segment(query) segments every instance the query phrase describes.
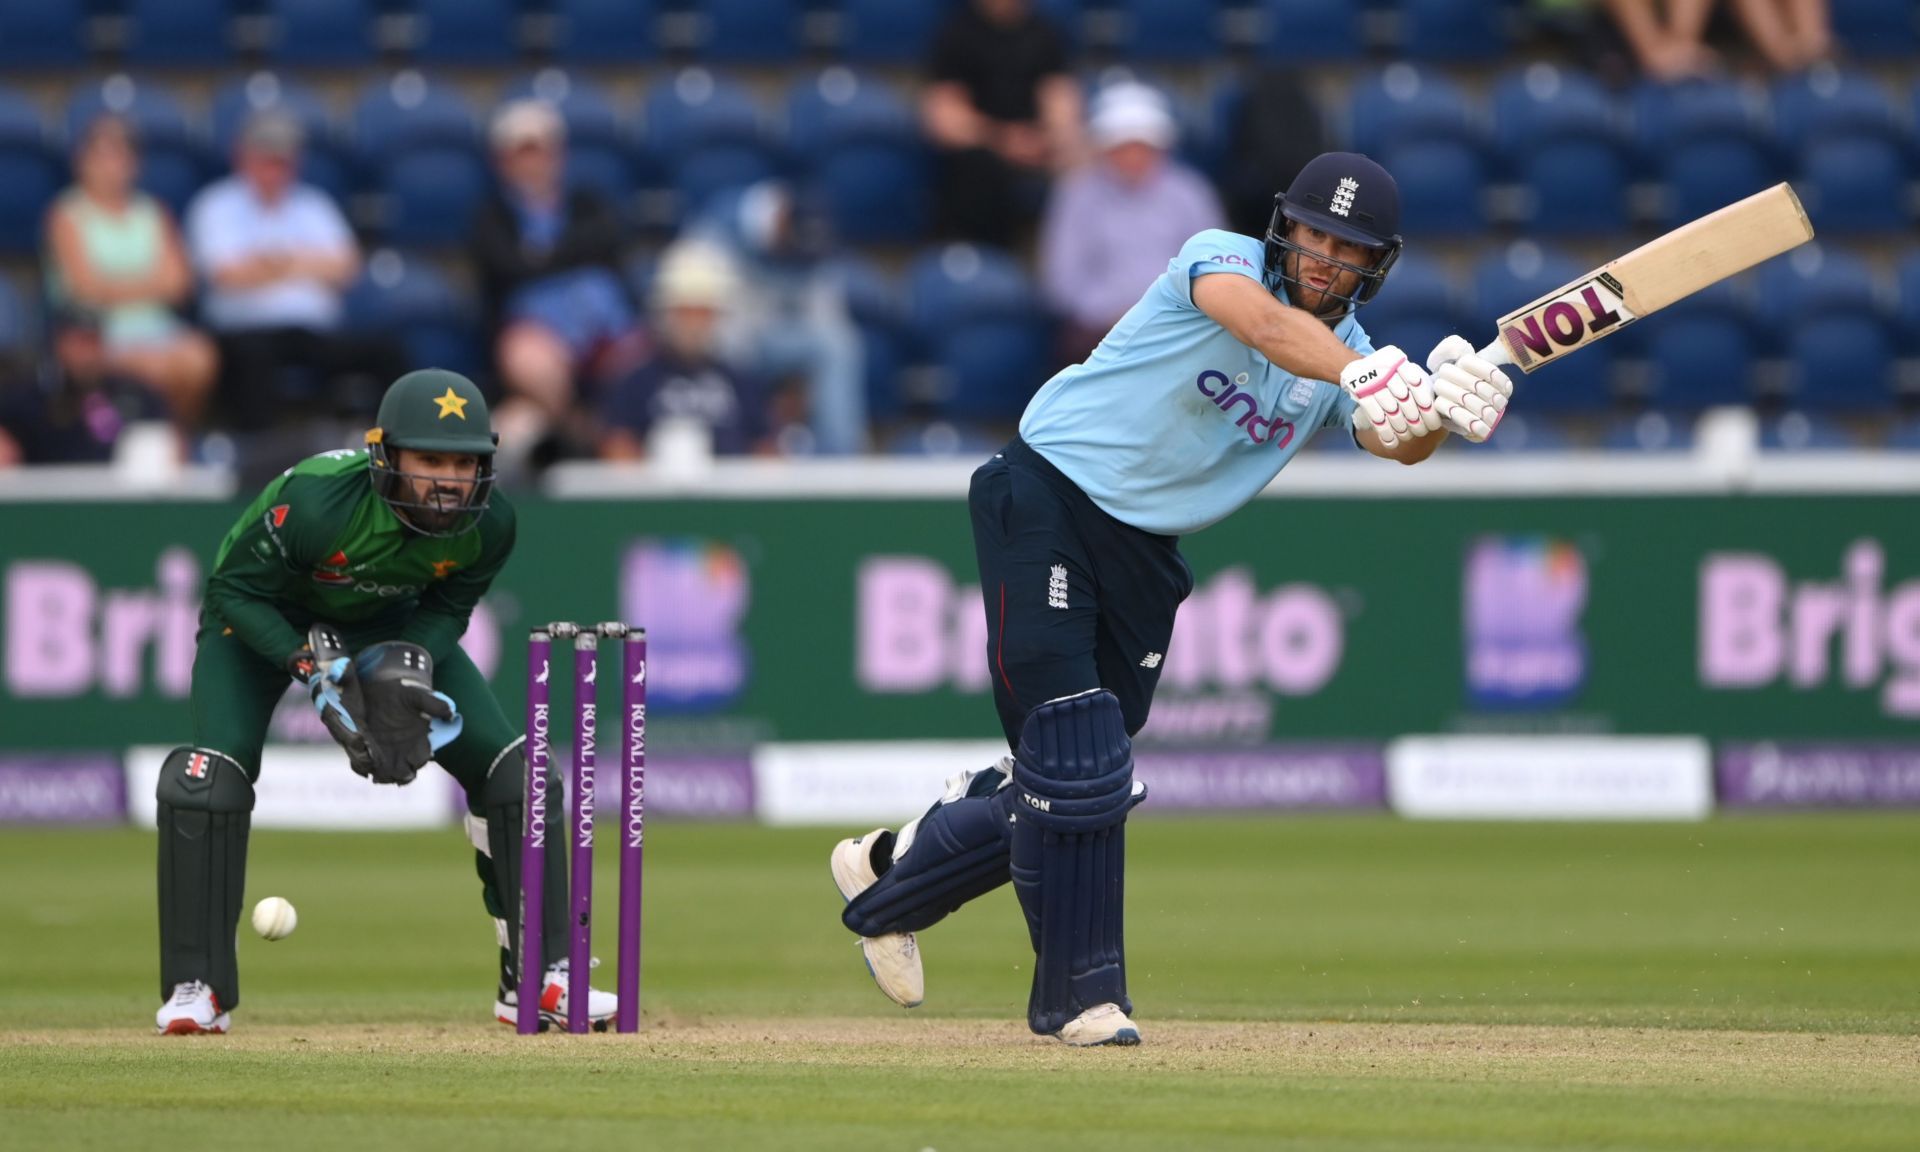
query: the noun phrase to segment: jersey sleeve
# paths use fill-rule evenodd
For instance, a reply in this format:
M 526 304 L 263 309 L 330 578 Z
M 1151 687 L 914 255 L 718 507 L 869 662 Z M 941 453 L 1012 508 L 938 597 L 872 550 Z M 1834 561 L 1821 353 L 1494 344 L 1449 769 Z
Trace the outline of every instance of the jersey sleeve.
M 1210 229 L 1198 233 L 1189 239 L 1170 263 L 1168 274 L 1180 305 L 1193 309 L 1192 288 L 1194 281 L 1205 275 L 1225 273 L 1239 275 L 1264 284 L 1263 272 L 1264 250 L 1262 243 L 1247 236 L 1218 229 Z
M 206 584 L 205 605 L 248 646 L 278 667 L 305 641 L 287 621 L 279 608 L 292 582 L 302 578 L 326 556 L 325 549 L 335 530 L 329 504 L 308 491 L 301 477 L 289 476 L 272 496 L 255 502 L 244 521 L 237 525 Z
M 474 607 L 509 559 L 517 536 L 516 514 L 505 496 L 495 492 L 477 530 L 481 535 L 481 553 L 472 565 L 454 571 L 446 579 L 432 583 L 421 596 L 400 638 L 424 647 L 436 663 L 445 660 L 466 630 Z

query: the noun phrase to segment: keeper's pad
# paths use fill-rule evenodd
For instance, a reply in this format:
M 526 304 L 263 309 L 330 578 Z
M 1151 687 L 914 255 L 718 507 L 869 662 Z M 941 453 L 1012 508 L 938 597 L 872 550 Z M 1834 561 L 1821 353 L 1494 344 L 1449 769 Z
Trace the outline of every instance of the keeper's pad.
M 1007 883 L 1012 826 L 1010 820 L 1013 793 L 1003 772 L 989 769 L 955 778 L 944 797 L 881 848 L 893 861 L 874 884 L 854 898 L 843 911 L 843 922 L 852 932 L 868 937 L 925 930 L 971 900 Z
M 515 743 L 496 759 L 478 797 L 481 815 L 472 814 L 474 797 L 469 797 L 468 833 L 474 848 L 486 909 L 495 920 L 500 949 L 501 995 L 518 987 L 519 912 L 526 763 L 523 744 Z M 562 834 L 546 837 L 546 853 L 543 946 L 543 968 L 567 957 L 569 922 L 567 851 L 570 839 Z M 558 776 L 549 779 L 549 796 L 560 796 Z
M 1011 876 L 1028 924 L 1036 959 L 1029 1005 L 1029 1025 L 1036 1034 L 1050 1035 L 1087 1009 L 1108 1002 L 1132 1012 L 1126 991 L 1123 930 L 1124 824 L 1129 810 L 1144 798 L 1145 790 L 1133 782 L 1130 744 L 1118 699 L 1109 691 L 1098 689 L 1041 704 L 1026 717 L 1015 761 Z
M 201 979 L 211 987 L 224 1011 L 240 1004 L 235 938 L 243 902 L 250 815 L 255 803 L 253 783 L 237 761 L 215 751 L 183 747 L 173 750 L 163 763 L 156 788 L 158 843 L 158 904 L 161 953 L 160 993 L 166 999 L 178 983 Z

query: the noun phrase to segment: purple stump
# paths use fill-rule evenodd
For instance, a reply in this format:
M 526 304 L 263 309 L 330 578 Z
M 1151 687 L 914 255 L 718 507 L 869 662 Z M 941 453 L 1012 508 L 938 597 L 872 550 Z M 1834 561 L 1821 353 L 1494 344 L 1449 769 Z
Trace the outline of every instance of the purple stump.
M 638 1032 L 640 1016 L 640 984 L 642 927 L 647 649 L 646 630 L 614 625 L 626 634 L 623 649 L 623 719 L 625 731 L 622 789 L 622 819 L 620 849 L 620 881 L 617 1032 Z
M 581 1034 L 589 1030 L 588 1008 L 591 960 L 591 922 L 593 871 L 597 654 L 598 632 L 590 628 L 580 628 L 575 635 L 575 701 L 576 721 L 571 786 L 571 829 L 572 850 L 570 892 L 572 920 L 569 954 L 569 990 L 568 1031 Z
M 520 880 L 517 1027 L 519 1034 L 534 1034 L 540 1030 L 540 1002 L 544 972 L 544 930 L 545 843 L 548 832 L 547 805 L 551 755 L 550 732 L 550 670 L 551 634 L 545 629 L 535 629 L 529 634 L 525 744 L 526 773 Z

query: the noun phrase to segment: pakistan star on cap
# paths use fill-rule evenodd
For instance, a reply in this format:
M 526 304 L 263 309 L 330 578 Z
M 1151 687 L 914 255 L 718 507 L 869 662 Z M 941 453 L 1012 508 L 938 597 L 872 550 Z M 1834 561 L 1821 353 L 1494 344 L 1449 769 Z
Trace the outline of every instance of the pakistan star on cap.
M 192 681 L 192 742 L 167 755 L 157 784 L 160 993 L 156 1029 L 170 1034 L 225 1033 L 241 999 L 235 937 L 243 902 L 250 823 L 269 721 L 292 681 L 302 685 L 353 770 L 374 785 L 406 785 L 433 759 L 465 789 L 468 835 L 476 851 L 484 906 L 497 925 L 499 975 L 494 1017 L 511 1025 L 517 1014 L 518 885 L 525 772 L 524 737 L 458 644 L 476 604 L 512 555 L 515 514 L 492 480 L 496 443 L 485 399 L 474 383 L 452 371 L 429 369 L 403 375 L 387 389 L 364 449 L 327 452 L 296 463 L 256 497 L 223 539 L 206 585 Z M 565 1021 L 571 992 L 567 962 L 565 837 L 550 837 L 548 853 L 542 1017 L 548 1024 Z M 587 988 L 591 1021 L 602 1029 L 616 1012 L 615 996 Z

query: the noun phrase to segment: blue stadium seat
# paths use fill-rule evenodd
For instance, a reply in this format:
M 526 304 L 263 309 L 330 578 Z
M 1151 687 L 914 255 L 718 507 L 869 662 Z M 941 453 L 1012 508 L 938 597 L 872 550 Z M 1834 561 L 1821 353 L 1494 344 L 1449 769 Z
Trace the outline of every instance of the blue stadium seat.
M 567 127 L 568 181 L 573 184 L 595 189 L 620 205 L 634 192 L 635 180 L 627 132 L 616 109 L 604 92 L 590 81 L 554 68 L 515 81 L 503 93 L 502 102 L 523 98 L 538 98 L 556 106 Z
M 1265 59 L 1277 62 L 1312 63 L 1359 58 L 1364 47 L 1361 32 L 1362 9 L 1348 0 L 1262 0 L 1259 9 L 1263 17 L 1264 35 L 1259 52 Z
M 1864 446 L 1859 438 L 1843 426 L 1815 413 L 1799 411 L 1789 411 L 1764 420 L 1761 426 L 1760 446 L 1763 451 L 1852 451 Z
M 799 0 L 696 0 L 695 9 L 702 17 L 699 55 L 704 59 L 726 62 L 786 62 L 800 56 L 799 37 L 802 14 Z
M 907 274 L 912 327 L 932 363 L 939 369 L 945 386 L 939 407 L 942 414 L 957 419 L 1013 421 L 1046 377 L 1048 334 L 1036 292 L 1017 260 L 1006 252 L 958 243 L 927 251 L 914 259 Z
M 1373 154 L 1394 177 L 1402 198 L 1401 232 L 1407 237 L 1425 239 L 1444 236 L 1474 236 L 1486 231 L 1487 221 L 1481 194 L 1490 177 L 1485 153 L 1474 144 L 1457 139 L 1437 138 L 1429 140 L 1412 140 L 1387 147 Z
M 1838 135 L 1866 135 L 1898 140 L 1899 131 L 1891 100 L 1877 82 L 1863 74 L 1841 71 L 1831 66 L 1822 66 L 1774 82 L 1772 93 L 1776 133 L 1789 148 L 1799 150 L 1815 139 L 1831 139 Z
M 418 29 L 412 54 L 420 61 L 436 63 L 495 64 L 513 61 L 518 51 L 516 27 L 517 5 L 511 0 L 413 0 Z
M 1219 25 L 1220 7 L 1218 0 L 1118 0 L 1116 7 L 1121 19 L 1121 34 L 1117 49 L 1122 59 L 1145 60 L 1181 60 L 1202 61 L 1217 57 L 1222 50 Z
M 1422 364 L 1427 353 L 1447 335 L 1471 330 L 1464 321 L 1459 308 L 1454 284 L 1439 261 L 1416 252 L 1402 257 L 1391 270 L 1378 296 L 1358 313 L 1359 321 L 1376 346 L 1397 345 Z
M 10 69 L 35 68 L 66 68 L 79 64 L 84 58 L 84 32 L 87 13 L 83 0 L 34 0 L 30 3 L 11 3 L 0 5 L 0 65 Z
M 1845 46 L 1849 55 L 1857 57 L 1890 57 L 1911 56 L 1920 52 L 1920 11 L 1908 0 L 1839 0 L 1830 8 L 1830 17 L 1836 38 Z
M 1602 434 L 1600 445 L 1604 450 L 1627 452 L 1653 452 L 1684 451 L 1693 447 L 1694 429 L 1691 420 L 1683 413 L 1648 411 L 1612 421 Z
M 355 161 L 331 120 L 327 108 L 312 91 L 287 78 L 268 72 L 260 72 L 241 80 L 232 81 L 215 91 L 212 101 L 212 143 L 216 156 L 229 156 L 243 128 L 254 113 L 271 109 L 289 115 L 301 123 L 306 135 L 299 166 L 299 178 L 343 203 L 354 187 Z
M 471 377 L 485 371 L 475 302 L 461 295 L 452 283 L 425 259 L 409 258 L 388 249 L 371 254 L 361 277 L 345 296 L 346 322 L 355 331 L 396 333 L 404 343 L 412 368 L 446 367 Z
M 1474 454 L 1528 454 L 1538 452 L 1563 452 L 1575 447 L 1565 428 L 1550 417 L 1538 414 L 1537 407 L 1526 410 L 1509 410 L 1492 437 L 1479 445 L 1456 438 L 1461 449 Z M 1519 385 L 1514 399 L 1519 403 Z
M 1645 348 L 1649 371 L 1648 387 L 1653 402 L 1667 408 L 1691 411 L 1711 406 L 1750 403 L 1754 399 L 1752 385 L 1756 341 L 1748 310 L 1731 283 L 1723 281 L 1652 316 L 1635 328 Z
M 912 344 L 901 286 L 876 265 L 863 259 L 849 257 L 837 262 L 836 271 L 841 275 L 850 314 L 861 335 L 869 420 L 874 422 L 893 419 L 902 409 L 901 376 L 912 354 Z
M 66 183 L 66 163 L 53 144 L 37 109 L 24 95 L 8 90 L 0 90 L 0 253 L 17 256 L 35 253 L 41 248 L 41 232 L 45 210 Z
M 937 29 L 953 9 L 951 5 L 939 3 L 904 3 L 899 0 L 841 0 L 839 7 L 843 23 L 839 52 L 847 59 L 858 62 L 919 63 L 927 57 Z
M 139 186 L 179 215 L 193 196 L 214 174 L 214 165 L 202 133 L 171 94 L 159 86 L 139 84 L 125 76 L 114 76 L 96 85 L 78 89 L 70 99 L 67 111 L 68 140 L 78 139 L 93 119 L 107 112 L 124 117 L 136 132 L 140 157 Z
M 1500 77 L 1493 91 L 1495 141 L 1507 169 L 1530 193 L 1529 233 L 1549 235 L 1587 235 L 1618 232 L 1626 227 L 1625 189 L 1631 174 L 1625 138 L 1613 100 L 1591 76 L 1538 62 Z
M 832 68 L 796 83 L 788 100 L 789 144 L 812 191 L 826 203 L 837 237 L 851 243 L 903 243 L 919 239 L 925 230 L 929 194 L 927 161 L 914 108 L 888 86 L 870 77 L 861 77 L 844 68 Z
M 1884 445 L 1888 450 L 1903 451 L 1920 451 L 1920 418 L 1910 418 L 1897 425 L 1889 432 Z
M 271 33 L 263 56 L 276 64 L 350 66 L 370 64 L 374 58 L 374 9 L 370 0 L 265 0 L 265 14 L 269 17 Z
M 1910 250 L 1900 261 L 1896 270 L 1897 300 L 1896 305 L 1896 327 L 1904 341 L 1902 353 L 1909 356 L 1920 356 L 1920 250 Z
M 202 65 L 227 61 L 231 54 L 229 27 L 233 14 L 233 0 L 126 0 L 127 32 L 125 58 L 130 64 L 174 66 Z
M 1890 404 L 1894 346 L 1871 270 L 1859 257 L 1814 245 L 1808 245 L 1762 266 L 1756 274 L 1761 320 L 1782 344 L 1789 368 L 1786 388 L 1795 402 L 1813 411 L 1872 410 Z
M 1454 62 L 1489 61 L 1505 55 L 1508 46 L 1504 20 L 1505 6 L 1483 0 L 1400 0 L 1400 54 L 1409 59 Z
M 34 325 L 31 306 L 15 289 L 9 278 L 0 276 L 0 353 L 18 355 L 28 349 L 32 342 Z
M 463 240 L 491 181 L 476 141 L 474 112 L 451 88 L 432 84 L 417 73 L 404 72 L 364 89 L 354 111 L 355 136 L 368 171 L 368 186 L 385 197 L 387 210 L 381 231 L 388 243 L 411 247 L 448 246 Z
M 1462 88 L 1441 74 L 1402 63 L 1391 65 L 1355 84 L 1351 96 L 1351 149 L 1378 158 L 1388 146 L 1409 141 L 1450 140 L 1482 140 L 1476 117 Z
M 1741 133 L 1702 133 L 1690 137 L 1664 155 L 1656 172 L 1668 191 L 1661 219 L 1675 227 L 1778 183 L 1782 175 L 1770 148 L 1756 137 Z
M 570 63 L 605 63 L 646 61 L 656 58 L 659 53 L 656 25 L 660 6 L 653 0 L 555 0 L 554 11 L 557 18 L 554 49 L 557 59 Z
M 679 213 L 683 218 L 697 213 L 716 193 L 762 181 L 776 174 L 777 166 L 761 110 L 743 87 L 704 68 L 687 68 L 655 84 L 646 95 L 643 107 L 643 143 L 647 153 L 666 171 L 679 200 Z
M 1872 136 L 1840 134 L 1833 138 L 1813 138 L 1803 151 L 1797 188 L 1816 229 L 1820 234 L 1894 232 L 1906 229 L 1911 224 L 1906 201 L 1909 171 L 1902 145 L 1891 139 Z
M 1495 319 L 1563 286 L 1590 269 L 1588 265 L 1524 240 L 1483 258 L 1474 266 L 1472 315 Z M 1593 412 L 1605 410 L 1612 403 L 1611 378 L 1615 349 L 1613 341 L 1601 341 L 1522 377 L 1515 369 L 1515 404 L 1523 404 L 1528 412 Z

